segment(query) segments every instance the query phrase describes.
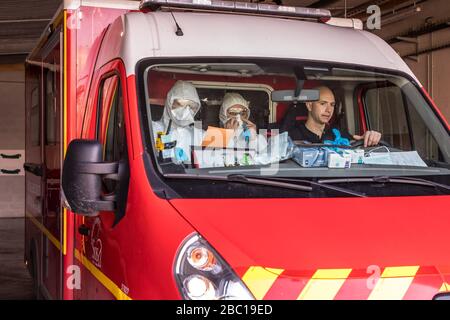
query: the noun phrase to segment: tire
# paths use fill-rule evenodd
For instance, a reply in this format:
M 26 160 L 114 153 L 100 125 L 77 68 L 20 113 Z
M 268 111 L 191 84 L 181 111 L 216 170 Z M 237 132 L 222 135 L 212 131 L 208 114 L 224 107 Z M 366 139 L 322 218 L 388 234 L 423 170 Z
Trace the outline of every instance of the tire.
M 32 279 L 33 287 L 33 296 L 35 300 L 43 300 L 43 297 L 40 291 L 39 274 L 37 254 L 36 252 L 35 245 L 33 245 L 33 249 L 31 250 L 30 257 L 30 264 L 29 268 Z

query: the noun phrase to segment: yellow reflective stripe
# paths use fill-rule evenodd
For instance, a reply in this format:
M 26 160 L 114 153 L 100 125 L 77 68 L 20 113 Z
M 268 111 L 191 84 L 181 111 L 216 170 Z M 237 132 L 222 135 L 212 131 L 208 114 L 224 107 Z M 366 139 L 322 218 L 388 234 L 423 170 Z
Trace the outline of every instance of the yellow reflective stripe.
M 94 276 L 99 282 L 103 285 L 114 295 L 116 299 L 121 300 L 131 300 L 122 290 L 118 288 L 116 284 L 105 275 L 90 262 L 85 256 L 81 255 L 79 251 L 75 249 L 75 258 L 81 262 Z M 52 235 L 48 229 L 43 225 L 34 217 L 30 214 L 27 213 L 26 215 L 38 229 L 46 235 L 50 241 L 54 244 L 57 249 L 61 251 L 61 245 L 59 241 Z
M 439 291 L 439 293 L 445 292 L 449 292 L 450 290 L 450 285 L 448 283 L 444 282 L 441 287 Z
M 66 255 L 67 251 L 67 211 L 65 207 L 63 209 L 63 249 L 62 251 L 63 255 Z
M 56 239 L 46 227 L 38 221 L 35 217 L 28 213 L 26 213 L 26 215 L 38 229 L 40 229 L 46 236 L 54 245 L 58 250 L 61 250 L 61 245 L 58 239 Z
M 63 120 L 63 159 L 64 161 L 67 148 L 67 12 L 68 11 L 64 10 L 63 20 L 64 18 L 63 27 L 63 87 L 63 116 L 62 114 Z M 63 248 L 62 252 L 64 256 L 67 252 L 67 212 L 66 208 L 63 208 Z
M 79 251 L 75 248 L 75 258 L 81 262 L 85 268 L 89 270 L 94 277 L 106 288 L 114 295 L 117 300 L 131 300 L 131 298 L 124 293 L 117 285 L 104 274 L 85 257 L 86 256 L 81 255 Z
M 345 282 L 352 270 L 353 269 L 318 269 L 309 281 L 297 299 L 300 300 L 332 300 L 336 295 L 342 286 Z
M 403 278 L 385 278 L 387 279 L 380 278 L 375 287 L 369 296 L 369 300 L 402 300 L 415 277 L 405 277 Z
M 242 278 L 243 281 L 254 296 L 258 300 L 262 300 L 266 294 L 278 277 L 284 270 L 282 269 L 278 269 L 266 268 L 255 266 L 251 266 L 246 272 Z
M 416 274 L 420 266 L 412 266 L 410 267 L 390 267 L 386 268 L 375 286 L 368 299 L 371 300 L 402 300 L 410 286 L 413 281 Z
M 63 154 L 64 158 L 65 158 L 67 147 L 67 103 L 68 99 L 67 94 L 67 11 L 64 11 L 64 27 L 63 25 L 64 33 L 64 40 L 63 38 L 64 46 L 64 50 L 63 61 L 64 66 L 63 84 L 63 120 Z
M 446 291 L 450 291 L 450 284 L 446 282 L 444 284 L 446 288 Z
M 312 279 L 347 279 L 352 270 L 353 269 L 318 269 L 313 276 Z
M 404 266 L 402 267 L 387 267 L 383 272 L 381 276 L 381 278 L 386 278 L 405 277 L 414 277 L 416 274 L 419 268 L 419 266 Z

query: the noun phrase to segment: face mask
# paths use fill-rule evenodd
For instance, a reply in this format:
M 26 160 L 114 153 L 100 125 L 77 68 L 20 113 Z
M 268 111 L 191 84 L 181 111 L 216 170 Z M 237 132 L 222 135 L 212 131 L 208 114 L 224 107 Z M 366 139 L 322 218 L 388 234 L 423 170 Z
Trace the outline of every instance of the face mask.
M 248 119 L 248 113 L 244 112 L 242 113 L 228 113 L 228 117 L 223 122 L 224 125 L 229 121 L 232 119 L 234 119 L 238 122 L 239 126 L 241 126 L 243 125 L 243 121 L 242 118 L 247 119 Z
M 174 109 L 171 110 L 172 116 L 172 118 L 175 123 L 181 126 L 187 126 L 193 123 L 194 121 L 194 117 L 193 113 L 191 109 L 187 107 L 183 107 Z
M 222 121 L 223 126 L 225 126 L 230 120 L 234 119 L 238 122 L 238 126 L 240 127 L 244 124 L 243 123 L 241 116 L 238 114 L 239 115 L 228 117 L 224 120 L 226 121 Z
M 241 116 L 239 113 L 236 117 L 236 119 L 241 127 L 242 124 L 244 122 L 241 120 Z

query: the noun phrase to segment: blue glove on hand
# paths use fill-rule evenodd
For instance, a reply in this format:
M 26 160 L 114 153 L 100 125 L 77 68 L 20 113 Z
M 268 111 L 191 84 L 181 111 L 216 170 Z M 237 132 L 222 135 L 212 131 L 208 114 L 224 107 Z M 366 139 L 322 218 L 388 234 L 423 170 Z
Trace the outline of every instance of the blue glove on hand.
M 188 160 L 187 154 L 186 154 L 182 148 L 176 147 L 175 150 L 175 156 L 176 160 L 180 162 L 184 162 Z
M 251 137 L 251 133 L 249 129 L 248 128 L 244 130 L 242 134 L 243 134 L 244 140 L 245 142 L 249 143 Z
M 350 146 L 350 142 L 349 139 L 344 138 L 343 139 L 339 130 L 334 128 L 332 131 L 335 137 L 335 140 L 333 141 L 329 140 L 325 140 L 324 143 L 325 144 L 335 145 L 344 146 Z

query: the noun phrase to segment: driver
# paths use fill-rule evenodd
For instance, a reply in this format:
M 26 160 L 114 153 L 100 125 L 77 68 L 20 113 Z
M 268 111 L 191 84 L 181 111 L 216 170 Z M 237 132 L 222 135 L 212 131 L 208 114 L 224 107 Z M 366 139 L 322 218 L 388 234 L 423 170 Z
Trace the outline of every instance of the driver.
M 336 103 L 334 94 L 331 89 L 325 86 L 313 88 L 320 91 L 320 96 L 318 101 L 305 103 L 308 111 L 307 121 L 297 125 L 288 129 L 289 136 L 294 140 L 307 141 L 313 143 L 323 143 L 327 140 L 335 141 L 336 137 L 334 128 L 329 125 L 329 122 L 333 115 Z M 358 135 L 351 135 L 347 132 L 340 132 L 340 137 L 349 140 L 364 141 L 364 147 L 376 146 L 381 141 L 381 133 L 374 131 L 366 131 L 362 136 Z

